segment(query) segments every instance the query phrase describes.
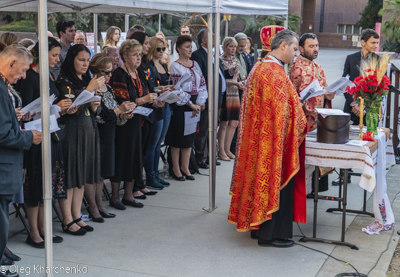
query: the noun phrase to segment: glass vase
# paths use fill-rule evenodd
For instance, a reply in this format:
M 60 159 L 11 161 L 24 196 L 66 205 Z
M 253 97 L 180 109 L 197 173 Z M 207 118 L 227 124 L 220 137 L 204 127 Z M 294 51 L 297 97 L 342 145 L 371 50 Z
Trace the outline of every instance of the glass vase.
M 377 105 L 373 105 L 373 107 L 366 107 L 366 120 L 367 132 L 368 132 L 372 131 L 376 136 L 378 134 L 377 130 L 379 119 L 379 109 Z

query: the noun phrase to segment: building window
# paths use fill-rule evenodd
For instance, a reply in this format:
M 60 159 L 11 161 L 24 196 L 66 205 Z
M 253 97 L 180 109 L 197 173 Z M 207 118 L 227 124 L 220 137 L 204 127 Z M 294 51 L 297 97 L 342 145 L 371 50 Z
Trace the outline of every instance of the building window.
M 337 33 L 344 34 L 361 34 L 361 28 L 357 28 L 355 25 L 349 24 L 338 24 L 337 27 Z

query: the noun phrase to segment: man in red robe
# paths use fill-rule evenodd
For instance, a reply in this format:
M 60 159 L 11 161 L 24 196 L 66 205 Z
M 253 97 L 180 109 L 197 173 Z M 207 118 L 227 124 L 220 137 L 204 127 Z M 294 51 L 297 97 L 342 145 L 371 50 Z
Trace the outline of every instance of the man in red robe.
M 296 90 L 283 69 L 283 65 L 291 62 L 296 55 L 298 48 L 298 35 L 290 30 L 283 30 L 276 34 L 271 43 L 271 52 L 251 73 L 251 77 L 247 80 L 245 94 L 243 98 L 238 133 L 238 143 L 231 187 L 232 198 L 227 222 L 237 225 L 238 232 L 253 231 L 252 237 L 257 238 L 260 246 L 290 247 L 295 243 L 290 239 L 293 235 L 293 226 L 292 221 L 301 222 L 306 222 L 306 197 L 304 159 L 304 140 L 309 127 Z
M 299 40 L 299 48 L 301 55 L 297 57 L 290 70 L 289 76 L 298 93 L 302 91 L 315 80 L 318 80 L 322 88 L 326 88 L 328 86 L 324 70 L 315 60 L 317 58 L 319 50 L 319 43 L 316 35 L 312 33 L 304 33 Z M 305 101 L 303 108 L 305 114 L 311 131 L 317 128 L 316 120 L 319 114 L 315 110 L 315 108 L 332 108 L 331 100 L 335 97 L 335 92 L 326 92 L 326 94 L 313 97 Z M 319 192 L 328 191 L 328 176 L 326 175 L 319 180 Z M 307 170 L 307 177 L 309 181 L 309 187 L 311 191 L 312 177 L 308 176 L 313 176 L 314 166 L 310 166 Z M 330 167 L 321 171 L 321 172 L 330 171 Z M 314 198 L 313 193 L 308 196 Z

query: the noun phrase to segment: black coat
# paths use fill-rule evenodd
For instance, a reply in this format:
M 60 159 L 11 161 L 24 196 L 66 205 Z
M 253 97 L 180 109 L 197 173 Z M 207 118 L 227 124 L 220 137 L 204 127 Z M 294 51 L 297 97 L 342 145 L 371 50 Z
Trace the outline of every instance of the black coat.
M 193 52 L 191 58 L 189 59 L 196 61 L 199 65 L 205 79 L 208 89 L 208 66 L 207 59 L 208 55 L 206 51 L 200 46 L 197 50 Z M 223 91 L 222 90 L 222 79 L 220 74 L 218 74 L 219 76 L 219 81 L 218 102 L 218 109 L 221 109 Z M 222 63 L 220 59 L 218 59 L 219 61 L 219 67 L 225 78 L 231 78 L 233 77 L 229 74 L 229 70 L 224 70 Z M 207 100 L 205 109 L 208 110 L 208 100 Z M 211 98 L 212 93 L 209 93 L 209 94 Z
M 350 80 L 353 81 L 357 77 L 361 75 L 361 74 L 358 68 L 360 67 L 361 61 L 361 51 L 358 51 L 358 52 L 348 55 L 345 62 L 344 66 L 343 75 L 341 76 L 345 77 L 348 75 L 350 76 Z M 351 115 L 351 121 L 352 119 L 354 125 L 358 125 L 359 123 L 359 117 L 356 116 L 352 111 L 351 103 L 354 101 L 353 96 L 347 93 L 344 94 L 346 101 L 343 110 L 344 112 L 352 114 Z M 379 59 L 379 56 L 372 52 L 371 57 L 378 57 Z

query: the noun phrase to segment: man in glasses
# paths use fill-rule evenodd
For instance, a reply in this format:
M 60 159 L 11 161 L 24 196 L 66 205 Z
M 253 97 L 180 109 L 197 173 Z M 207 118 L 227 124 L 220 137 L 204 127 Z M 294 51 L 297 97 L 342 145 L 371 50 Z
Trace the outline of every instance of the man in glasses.
M 183 35 L 187 35 L 191 37 L 191 34 L 188 26 L 183 26 L 182 28 L 181 26 L 181 30 L 180 34 Z M 174 49 L 173 58 L 174 61 L 178 59 L 179 58 L 179 54 L 176 49 L 176 43 L 173 48 Z M 192 41 L 192 50 L 193 52 L 197 50 L 197 47 L 194 41 Z
M 61 47 L 61 52 L 59 56 L 60 60 L 56 65 L 55 67 L 51 68 L 50 67 L 50 71 L 53 75 L 56 80 L 61 70 L 61 65 L 63 62 L 72 43 L 74 43 L 75 35 L 76 35 L 75 22 L 70 20 L 62 20 L 57 23 L 56 28 L 57 34 L 60 40 Z
M 81 30 L 77 30 L 76 33 L 74 40 L 74 44 L 83 44 L 87 47 L 90 52 L 90 58 L 91 60 L 94 55 L 94 53 L 93 49 L 87 46 L 87 40 L 85 32 Z

